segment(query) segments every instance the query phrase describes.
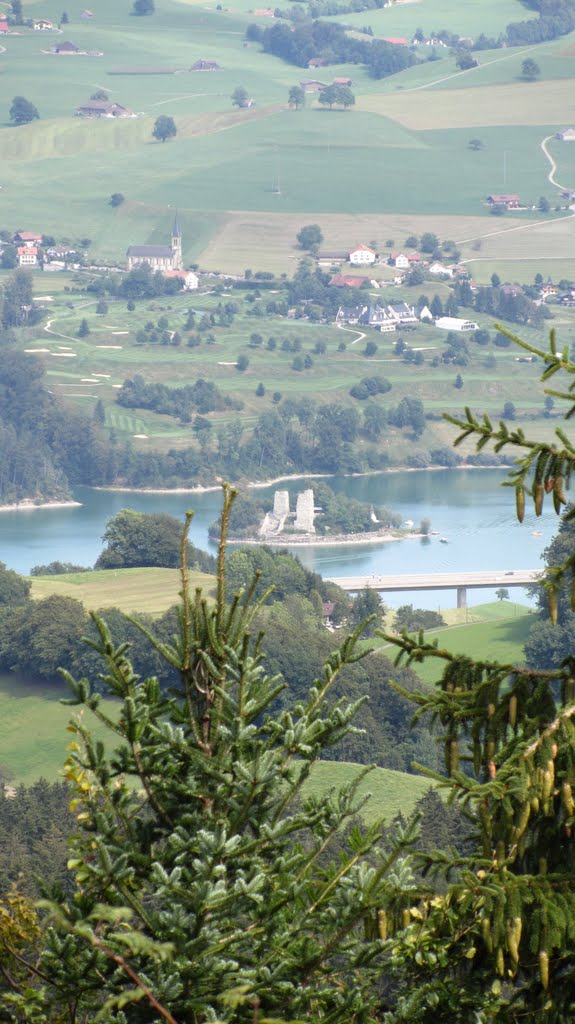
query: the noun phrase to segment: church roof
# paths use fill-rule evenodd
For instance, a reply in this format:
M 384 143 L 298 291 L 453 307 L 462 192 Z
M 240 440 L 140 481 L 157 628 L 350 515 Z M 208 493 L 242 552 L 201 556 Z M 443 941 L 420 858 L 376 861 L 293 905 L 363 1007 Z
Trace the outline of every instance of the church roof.
M 145 245 L 133 245 L 128 248 L 127 253 L 128 257 L 151 258 L 172 258 L 174 254 L 173 249 L 169 246 Z

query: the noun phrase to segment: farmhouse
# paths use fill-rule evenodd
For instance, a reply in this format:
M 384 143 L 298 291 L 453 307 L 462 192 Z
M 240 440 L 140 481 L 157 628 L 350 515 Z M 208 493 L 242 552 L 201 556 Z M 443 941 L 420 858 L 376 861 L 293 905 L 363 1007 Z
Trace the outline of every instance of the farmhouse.
M 91 20 L 94 16 L 92 11 L 88 9 L 86 9 L 80 13 L 80 18 L 83 20 Z
M 441 317 L 435 320 L 435 326 L 444 329 L 452 331 L 474 331 L 478 329 L 478 324 L 469 320 L 448 316 L 446 317 Z
M 556 138 L 562 141 L 566 142 L 575 141 L 575 128 L 568 128 L 556 133 Z
M 487 197 L 487 203 L 491 206 L 503 206 L 508 209 L 519 209 L 522 205 L 519 195 L 515 194 L 494 194 Z
M 403 37 L 384 37 L 384 41 L 391 44 L 399 46 L 406 46 L 409 44 L 407 39 Z
M 129 247 L 127 251 L 127 268 L 129 272 L 136 267 L 146 264 L 154 271 L 183 271 L 182 252 L 182 240 L 177 218 L 174 221 L 170 246 L 142 245 L 134 245 Z
M 452 278 L 454 275 L 453 269 L 447 267 L 442 264 L 438 261 L 434 261 L 428 268 L 428 273 L 435 275 L 441 275 Z
M 378 254 L 373 250 L 362 243 L 349 253 L 349 262 L 355 265 L 369 265 L 376 262 Z
M 195 290 L 199 287 L 199 280 L 196 274 L 191 271 L 179 270 L 168 270 L 163 273 L 163 276 L 167 278 L 179 278 L 184 282 L 182 287 L 184 291 Z
M 33 26 L 34 30 L 54 30 L 54 25 L 51 21 L 43 19 L 33 20 Z
M 255 9 L 253 13 L 255 16 L 262 17 L 269 17 L 274 18 L 274 10 L 270 8 L 265 9 Z
M 415 313 L 415 309 L 404 302 L 396 305 L 387 305 L 387 311 L 390 318 L 401 324 L 410 323 L 417 323 L 418 319 Z
M 19 231 L 14 234 L 12 239 L 15 244 L 21 244 L 30 247 L 40 245 L 42 242 L 42 235 L 34 232 Z
M 327 87 L 325 83 L 320 82 L 316 80 L 304 80 L 300 82 L 300 86 L 305 93 L 318 93 Z
M 330 279 L 329 284 L 330 286 L 339 287 L 343 287 L 360 288 L 367 279 L 362 277 L 347 275 L 337 274 Z
M 80 47 L 70 41 L 66 41 L 54 44 L 51 48 L 51 52 L 55 54 L 63 55 L 80 54 L 81 52 Z
M 318 261 L 340 261 L 347 260 L 349 255 L 348 251 L 342 250 L 322 250 L 318 252 L 317 257 Z
M 38 249 L 34 246 L 22 246 L 17 248 L 17 254 L 19 266 L 22 267 L 36 266 L 38 263 Z
M 392 254 L 390 257 L 390 261 L 392 265 L 399 269 L 408 269 L 410 265 L 408 257 L 402 253 L 396 254 Z
M 197 71 L 214 71 L 221 70 L 221 66 L 217 62 L 201 59 L 199 59 L 190 67 L 190 71 L 194 72 Z
M 352 79 L 345 77 L 334 78 L 332 84 L 350 87 L 353 85 Z
M 328 61 L 326 59 L 319 57 L 314 57 L 309 60 L 307 66 L 311 68 L 323 67 L 327 65 Z
M 3 20 L 0 20 L 0 34 L 5 34 L 9 32 L 9 30 L 10 26 L 8 25 L 7 21 Z
M 76 108 L 76 116 L 88 118 L 116 118 L 135 117 L 136 115 L 128 109 L 112 101 L 104 100 L 90 100 Z

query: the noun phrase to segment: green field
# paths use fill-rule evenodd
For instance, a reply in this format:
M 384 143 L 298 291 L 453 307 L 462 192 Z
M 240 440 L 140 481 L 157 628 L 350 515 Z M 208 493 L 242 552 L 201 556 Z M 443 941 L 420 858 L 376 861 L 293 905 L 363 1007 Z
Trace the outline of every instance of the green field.
M 0 766 L 6 770 L 11 784 L 31 784 L 41 777 L 51 781 L 57 779 L 66 757 L 66 748 L 72 738 L 67 729 L 68 722 L 78 713 L 75 709 L 64 706 L 59 702 L 69 696 L 68 689 L 59 685 L 38 685 L 7 675 L 0 675 Z M 383 816 L 389 820 L 401 812 L 406 816 L 412 811 L 416 802 L 429 788 L 430 782 L 423 778 L 377 767 L 362 783 L 359 790 L 360 795 L 373 794 L 362 814 L 366 821 L 370 822 Z M 323 762 L 318 765 L 306 787 L 307 791 L 320 796 L 331 788 L 349 782 L 362 766 L 340 762 Z M 89 712 L 80 712 L 82 719 L 99 738 L 109 743 L 109 736 Z
M 170 416 L 143 409 L 132 409 L 117 404 L 118 389 L 125 380 L 139 373 L 147 381 L 176 387 L 199 377 L 213 381 L 222 392 L 245 403 L 238 420 L 245 437 L 261 413 L 275 408 L 273 395 L 318 397 L 317 374 L 321 374 L 321 397 L 362 410 L 362 405 L 349 395 L 351 385 L 372 374 L 382 374 L 393 384 L 385 404 L 396 404 L 404 396 L 418 397 L 437 419 L 428 420 L 423 438 L 418 442 L 408 433 L 390 427 L 380 443 L 400 465 L 412 452 L 452 444 L 454 429 L 439 418 L 443 411 L 458 412 L 465 403 L 498 417 L 510 395 L 515 403 L 517 419 L 537 439 L 550 436 L 555 420 L 542 418 L 544 396 L 537 384 L 540 368 L 532 363 L 519 363 L 518 349 L 481 347 L 468 337 L 469 365 L 460 369 L 465 383 L 460 392 L 453 386 L 459 367 L 430 361 L 444 350 L 446 331 L 424 325 L 404 337 L 411 347 L 423 349 L 425 361 L 421 366 L 407 363 L 393 354 L 397 334 L 383 335 L 325 324 L 274 317 L 253 317 L 253 310 L 274 295 L 266 292 L 252 304 L 243 300 L 243 292 L 188 294 L 137 303 L 135 311 L 129 312 L 124 301 L 110 300 L 106 315 L 95 315 L 95 299 L 53 291 L 47 322 L 30 331 L 24 348 L 44 360 L 50 389 L 89 414 L 101 398 L 108 428 L 113 429 L 120 441 L 129 441 L 140 450 L 166 450 L 196 443 L 190 425 Z M 232 325 L 209 328 L 214 340 L 203 340 L 199 346 L 188 348 L 185 324 L 190 303 L 199 310 L 197 320 L 230 299 L 240 306 Z M 449 296 L 448 286 L 437 281 L 428 281 L 414 289 L 391 286 L 371 293 L 370 301 L 417 301 L 419 294 Z M 181 332 L 181 346 L 136 343 L 136 333 L 148 322 L 157 323 L 161 315 L 167 318 L 169 330 Z M 562 344 L 570 344 L 575 336 L 575 312 L 550 304 Z M 314 365 L 303 372 L 293 368 L 294 353 L 281 349 L 283 340 L 299 342 L 302 355 L 311 355 Z M 238 419 L 238 413 L 230 408 L 208 414 L 213 430 Z M 536 344 L 545 345 L 546 330 L 522 325 L 517 333 Z M 532 280 L 540 265 L 533 263 L 520 277 L 520 264 L 514 263 L 513 279 Z M 379 350 L 371 359 L 363 355 L 367 337 L 375 339 Z M 79 323 L 85 316 L 91 328 L 88 337 L 77 338 Z M 247 371 L 239 373 L 235 365 L 239 355 L 248 356 Z M 492 317 L 478 314 L 477 323 L 492 330 Z M 251 346 L 250 337 L 258 332 L 263 340 L 258 349 Z M 492 264 L 482 258 L 480 265 L 484 281 Z M 317 343 L 325 344 L 326 352 L 318 355 L 314 350 Z M 268 337 L 276 338 L 276 350 L 267 348 Z M 264 383 L 265 395 L 255 395 L 259 382 Z M 37 284 L 51 284 L 42 277 Z
M 523 662 L 523 646 L 537 615 L 528 607 L 515 603 L 511 592 L 511 600 L 492 603 L 445 613 L 446 620 L 451 622 L 455 619 L 456 623 L 444 629 L 426 632 L 426 639 L 431 642 L 437 639 L 439 648 L 477 660 L 487 659 L 509 664 L 519 664 Z M 443 661 L 431 658 L 420 665 L 412 665 L 424 683 L 430 684 L 440 678 Z
M 135 569 L 103 570 L 54 576 L 38 576 L 32 578 L 32 597 L 37 600 L 53 594 L 70 597 L 82 602 L 87 611 L 117 607 L 127 612 L 158 615 L 177 603 L 181 582 L 179 570 L 160 568 L 139 568 Z M 189 580 L 191 593 L 199 586 L 207 597 L 214 593 L 214 578 L 206 574 L 190 571 Z
M 575 74 L 571 37 L 529 49 L 543 69 L 540 83 L 518 82 L 523 50 L 481 52 L 481 67 L 460 75 L 448 50 L 438 62 L 424 63 L 377 82 L 360 65 L 325 68 L 326 79 L 348 73 L 353 79 L 357 107 L 349 112 L 321 110 L 311 96 L 304 112 L 287 110 L 287 89 L 309 73 L 262 52 L 258 44 L 243 45 L 246 25 L 255 18 L 245 0 L 234 0 L 225 6 L 164 0 L 152 18 L 135 18 L 115 0 L 100 0 L 93 21 L 80 21 L 74 11 L 62 37 L 102 56 L 59 56 L 46 52 L 62 35 L 27 30 L 5 37 L 0 66 L 6 97 L 22 94 L 38 105 L 42 120 L 24 127 L 0 129 L 1 185 L 5 227 L 35 228 L 63 239 L 91 238 L 90 256 L 120 262 L 129 243 L 165 241 L 173 206 L 179 207 L 186 260 L 197 260 L 208 269 L 238 270 L 257 262 L 286 271 L 293 265 L 295 231 L 280 235 L 287 218 L 334 217 L 334 231 L 346 246 L 362 240 L 337 217 L 356 213 L 374 221 L 367 240 L 378 236 L 378 217 L 455 219 L 450 237 L 469 237 L 467 218 L 487 219 L 482 199 L 491 191 L 502 189 L 502 154 L 509 153 L 506 189 L 522 193 L 530 204 L 542 194 L 556 195 L 546 181 L 547 165 L 538 152 L 540 138 L 575 116 L 570 82 Z M 376 36 L 410 37 L 419 25 L 429 32 L 442 26 L 472 37 L 482 30 L 496 36 L 508 22 L 528 16 L 520 0 L 484 0 L 481 5 L 461 5 L 452 0 L 426 0 L 426 4 L 404 4 L 338 18 L 351 26 L 370 24 Z M 139 115 L 132 120 L 86 123 L 73 112 L 98 87 Z M 151 140 L 151 128 L 159 112 L 176 117 L 177 138 L 164 146 Z M 237 84 L 243 84 L 256 104 L 251 110 L 233 111 L 229 97 Z M 221 72 L 192 74 L 188 68 L 200 57 L 218 61 Z M 472 154 L 466 143 L 480 128 L 486 131 L 485 152 Z M 120 190 L 128 201 L 116 210 L 109 206 L 109 195 Z M 60 11 L 42 6 L 42 13 L 57 20 Z M 142 73 L 142 68 L 177 71 L 172 74 Z M 35 2 L 27 2 L 24 14 L 39 13 Z
M 416 802 L 427 792 L 431 784 L 429 780 L 420 776 L 375 767 L 372 772 L 362 781 L 358 789 L 359 798 L 370 793 L 370 798 L 362 812 L 362 816 L 368 824 L 383 817 L 388 821 L 401 813 L 406 818 L 414 811 Z M 320 797 L 331 789 L 349 783 L 364 767 L 351 762 L 318 762 L 303 792 L 313 793 Z

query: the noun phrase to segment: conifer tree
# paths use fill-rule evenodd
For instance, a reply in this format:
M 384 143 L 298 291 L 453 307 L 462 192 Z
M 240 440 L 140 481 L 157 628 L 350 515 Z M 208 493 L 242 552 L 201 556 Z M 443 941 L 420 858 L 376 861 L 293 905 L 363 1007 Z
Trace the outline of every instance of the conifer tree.
M 421 919 L 396 936 L 392 968 L 398 971 L 401 996 L 386 1021 L 418 1024 L 447 1019 L 452 1024 L 479 1022 L 562 1024 L 573 1019 L 575 1001 L 575 650 L 548 671 L 493 662 L 488 655 L 478 662 L 426 642 L 423 635 L 385 636 L 386 641 L 399 647 L 399 658 L 415 663 L 431 656 L 443 664 L 442 679 L 434 691 L 404 694 L 417 704 L 417 715 L 428 714 L 441 726 L 446 776 L 436 778 L 461 805 L 475 833 L 474 848 L 468 857 L 431 853 L 421 858 L 424 868 L 451 880 L 443 896 L 421 901 Z M 526 499 L 531 500 L 538 516 L 549 494 L 558 513 L 565 506 L 565 487 L 575 467 L 575 449 L 563 428 L 557 428 L 553 442 L 530 442 L 519 428 L 512 429 L 503 421 L 497 426 L 466 409 L 464 418 L 446 417 L 462 431 L 455 444 L 474 436 L 479 450 L 491 443 L 497 451 L 512 446 L 519 454 L 508 482 L 515 489 L 518 519 L 523 521 Z M 544 582 L 552 620 L 556 620 L 560 594 L 568 593 L 572 608 L 575 601 L 575 552 L 570 550 L 560 564 L 548 568 Z M 575 376 L 567 351 L 558 353 L 553 332 L 548 352 L 510 335 L 511 339 L 544 362 L 543 382 L 559 371 Z M 569 402 L 567 416 L 573 412 L 573 383 L 565 389 L 546 392 Z M 565 513 L 569 521 L 575 518 L 574 507 Z
M 373 1020 L 378 998 L 381 907 L 392 899 L 399 882 L 406 891 L 396 902 L 411 900 L 409 871 L 400 857 L 411 836 L 408 830 L 382 845 L 383 826 L 352 829 L 346 853 L 337 837 L 362 807 L 355 782 L 320 800 L 301 790 L 320 754 L 351 730 L 357 705 L 341 699 L 330 706 L 329 692 L 340 668 L 357 660 L 357 630 L 330 659 L 306 699 L 281 711 L 275 702 L 283 684 L 265 674 L 260 663 L 260 637 L 250 637 L 255 586 L 225 603 L 224 541 L 234 494 L 226 488 L 215 604 L 189 589 L 185 556 L 190 515 L 182 539 L 182 601 L 174 644 L 154 643 L 158 652 L 178 671 L 179 685 L 163 694 L 156 678 L 139 679 L 128 660 L 126 644 L 114 648 L 104 622 L 96 618 L 100 639 L 95 645 L 107 665 L 103 679 L 118 702 L 113 714 L 87 679 L 70 680 L 76 704 L 92 711 L 116 746 L 113 750 L 95 737 L 83 718 L 75 723 L 65 774 L 76 791 L 72 804 L 79 828 L 69 865 L 76 878 L 76 897 L 47 903 L 52 922 L 39 960 L 30 960 L 30 975 L 36 982 L 0 998 L 0 1015 L 12 1006 L 12 1020 L 67 1022 L 100 1020 L 116 1024 L 165 1021 L 171 1024 L 208 1021 L 321 1020 L 337 1023 Z

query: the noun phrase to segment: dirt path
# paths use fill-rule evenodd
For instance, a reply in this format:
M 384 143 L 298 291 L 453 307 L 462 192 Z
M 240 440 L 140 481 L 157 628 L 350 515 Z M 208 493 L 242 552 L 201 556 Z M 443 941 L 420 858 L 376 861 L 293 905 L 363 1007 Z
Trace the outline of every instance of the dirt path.
M 354 329 L 345 327 L 340 324 L 337 325 L 338 329 L 344 331 L 348 333 L 353 333 L 358 335 L 350 344 L 353 345 L 362 340 L 366 337 L 366 333 L 355 330 Z
M 66 335 L 62 333 L 51 329 L 51 325 L 56 318 L 49 319 L 44 327 L 44 331 L 52 335 L 53 336 L 62 338 L 76 342 L 78 341 L 78 337 Z M 80 305 L 75 308 L 79 309 L 83 309 L 91 305 L 95 305 L 95 302 L 88 302 Z
M 547 143 L 555 136 L 550 135 L 541 141 L 540 146 L 545 156 L 548 160 L 551 166 L 551 170 L 549 171 L 548 178 L 549 182 L 557 188 L 563 191 L 570 191 L 570 188 L 558 182 L 555 177 L 555 174 L 557 170 L 557 166 L 547 147 Z
M 454 72 L 437 80 L 418 86 L 403 90 L 406 93 L 424 90 L 451 80 L 458 77 L 480 71 L 480 70 L 493 64 L 508 60 L 529 52 L 538 47 L 531 46 L 519 50 L 513 49 L 512 52 L 506 53 L 505 56 L 495 58 L 482 64 L 478 64 L 476 67 Z

